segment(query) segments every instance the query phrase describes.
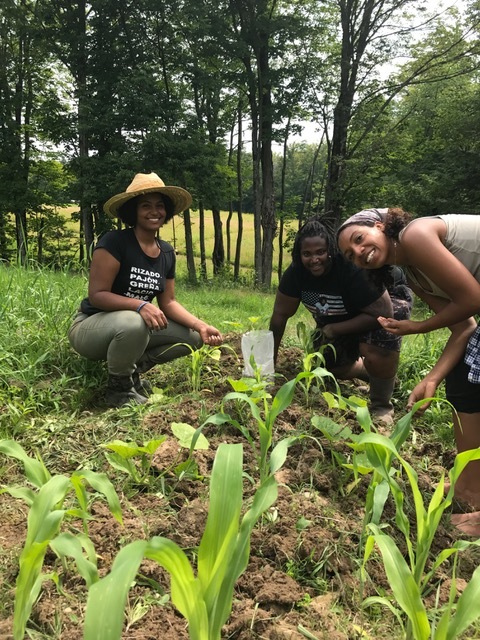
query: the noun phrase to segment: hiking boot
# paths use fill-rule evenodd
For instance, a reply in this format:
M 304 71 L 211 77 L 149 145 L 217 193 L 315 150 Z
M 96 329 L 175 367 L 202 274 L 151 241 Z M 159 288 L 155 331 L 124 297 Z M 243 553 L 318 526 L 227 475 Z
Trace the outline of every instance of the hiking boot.
M 133 402 L 137 404 L 144 404 L 147 402 L 147 398 L 136 390 L 131 376 L 117 376 L 110 374 L 108 379 L 106 392 L 104 399 L 107 406 L 114 408 L 118 408 L 128 403 Z
M 145 379 L 141 379 L 138 371 L 135 371 L 132 375 L 133 386 L 137 393 L 146 397 L 150 396 L 153 392 L 153 388 L 150 382 Z

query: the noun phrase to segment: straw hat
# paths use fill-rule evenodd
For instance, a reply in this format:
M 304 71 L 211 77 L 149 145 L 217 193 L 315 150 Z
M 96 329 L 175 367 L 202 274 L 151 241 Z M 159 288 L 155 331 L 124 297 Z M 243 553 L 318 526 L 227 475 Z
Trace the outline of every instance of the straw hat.
M 189 192 L 180 187 L 172 186 L 166 186 L 163 181 L 157 174 L 152 172 L 148 174 L 138 173 L 124 192 L 111 197 L 104 205 L 104 212 L 112 218 L 117 216 L 118 210 L 125 202 L 139 195 L 152 192 L 158 192 L 164 194 L 170 198 L 173 204 L 173 215 L 177 214 L 188 208 L 192 202 L 192 198 Z

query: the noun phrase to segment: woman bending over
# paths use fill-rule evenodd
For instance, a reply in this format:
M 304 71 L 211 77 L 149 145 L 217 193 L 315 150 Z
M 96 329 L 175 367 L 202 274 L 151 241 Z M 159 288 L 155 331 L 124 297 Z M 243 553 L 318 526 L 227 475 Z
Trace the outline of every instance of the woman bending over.
M 472 316 L 480 312 L 480 216 L 455 214 L 421 218 L 413 220 L 401 209 L 368 209 L 355 214 L 342 224 L 337 235 L 339 247 L 343 254 L 356 265 L 364 269 L 378 269 L 387 264 L 403 265 L 409 283 L 416 294 L 430 306 L 435 314 L 422 321 L 398 320 L 381 316 L 378 320 L 386 330 L 397 336 L 426 332 L 445 327 L 450 328 L 451 334 L 436 365 L 413 390 L 409 399 L 409 408 L 420 399 L 432 397 L 441 381 L 446 380 L 446 396 L 456 410 L 452 415 L 458 452 L 480 447 L 480 329 Z M 480 509 L 480 461 L 471 461 L 458 480 L 455 488 L 456 496 L 476 509 Z M 456 515 L 451 520 L 465 532 L 480 536 L 480 512 L 463 516 Z

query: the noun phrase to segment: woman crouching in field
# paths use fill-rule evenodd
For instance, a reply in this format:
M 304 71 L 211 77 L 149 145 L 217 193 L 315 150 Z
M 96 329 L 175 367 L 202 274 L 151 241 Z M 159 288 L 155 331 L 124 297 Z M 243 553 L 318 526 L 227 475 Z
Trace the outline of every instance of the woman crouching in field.
M 428 304 L 435 314 L 423 321 L 399 320 L 383 317 L 378 320 L 386 330 L 397 336 L 426 332 L 445 327 L 450 328 L 451 334 L 438 361 L 433 368 L 413 390 L 408 401 L 409 408 L 418 400 L 433 397 L 441 380 L 446 379 L 446 396 L 455 409 L 453 421 L 458 452 L 474 449 L 480 446 L 480 328 L 472 316 L 480 312 L 480 215 L 444 215 L 413 220 L 401 209 L 368 209 L 355 214 L 342 224 L 337 233 L 339 247 L 343 254 L 356 265 L 364 269 L 378 269 L 388 264 L 403 265 L 409 284 L 417 295 Z M 467 514 L 455 514 L 451 521 L 465 533 L 480 536 L 480 461 L 471 461 L 457 481 L 454 495 L 478 511 Z
M 188 354 L 191 348 L 199 348 L 202 342 L 211 345 L 221 345 L 222 337 L 219 331 L 188 312 L 175 298 L 175 252 L 172 246 L 158 237 L 159 229 L 175 215 L 191 205 L 191 195 L 182 188 L 165 185 L 155 173 L 136 175 L 124 193 L 113 196 L 104 205 L 105 212 L 112 217 L 118 216 L 129 228 L 106 233 L 98 242 L 94 251 L 90 268 L 88 297 L 84 299 L 69 331 L 69 342 L 80 355 L 93 360 L 106 360 L 109 374 L 105 400 L 107 406 L 118 407 L 131 401 L 140 404 L 146 403 L 150 388 L 139 376 L 154 366 Z M 155 297 L 158 306 L 152 302 Z
M 314 335 L 314 349 L 319 350 L 322 345 L 331 345 L 334 349 L 324 349 L 325 367 L 340 379 L 358 378 L 370 381 L 370 414 L 388 425 L 393 423 L 393 406 L 391 399 L 394 388 L 401 344 L 401 338 L 391 335 L 380 326 L 377 320 L 378 315 L 390 314 L 397 318 L 409 318 L 413 298 L 401 269 L 394 267 L 385 269 L 375 278 L 368 278 L 365 272 L 353 266 L 338 253 L 334 233 L 318 218 L 312 218 L 303 225 L 296 235 L 292 255 L 292 262 L 281 278 L 270 323 L 274 338 L 275 360 L 289 318 L 293 316 L 302 302 L 314 317 L 316 328 Z

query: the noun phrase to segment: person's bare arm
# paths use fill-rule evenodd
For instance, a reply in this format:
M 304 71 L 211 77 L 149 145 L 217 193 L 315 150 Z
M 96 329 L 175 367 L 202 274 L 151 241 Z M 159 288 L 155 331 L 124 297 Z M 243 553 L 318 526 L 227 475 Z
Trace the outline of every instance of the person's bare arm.
M 139 300 L 112 293 L 112 289 L 114 281 L 120 269 L 120 262 L 109 253 L 106 249 L 98 248 L 93 253 L 89 276 L 89 280 L 88 295 L 90 303 L 94 306 L 105 311 L 111 311 L 131 309 L 135 311 L 138 307 L 140 301 Z
M 212 346 L 219 345 L 224 341 L 221 333 L 213 326 L 208 324 L 195 316 L 176 300 L 175 295 L 175 283 L 174 279 L 167 279 L 164 291 L 157 296 L 159 308 L 166 318 L 185 326 L 198 332 L 202 338 L 203 342 Z
M 333 338 L 338 336 L 354 334 L 361 334 L 379 328 L 378 316 L 393 315 L 393 308 L 390 296 L 386 290 L 382 295 L 373 302 L 362 309 L 360 313 L 353 318 L 337 323 L 326 324 L 322 329 L 327 338 Z
M 405 335 L 417 333 L 425 333 L 439 328 L 450 327 L 469 318 L 480 311 L 480 285 L 468 270 L 443 244 L 443 238 L 445 231 L 445 223 L 440 219 L 419 219 L 405 230 L 401 241 L 402 259 L 403 263 L 420 270 L 441 288 L 450 300 L 434 315 L 422 321 L 415 321 L 409 320 L 399 321 L 386 317 L 379 318 L 379 321 L 385 329 L 396 335 Z
M 277 291 L 273 310 L 269 326 L 270 329 L 273 333 L 274 339 L 274 359 L 276 363 L 279 348 L 282 340 L 288 319 L 294 315 L 298 309 L 300 303 L 300 299 L 291 297 Z
M 424 398 L 434 397 L 438 386 L 445 378 L 448 374 L 457 364 L 464 355 L 467 343 L 470 337 L 475 330 L 477 325 L 473 318 L 469 318 L 450 327 L 451 334 L 445 345 L 441 355 L 434 366 L 429 372 L 415 387 L 410 394 L 407 403 L 407 408 L 410 409 L 415 402 Z M 423 300 L 424 300 L 435 313 L 439 313 L 448 304 L 447 300 L 428 294 L 415 287 L 412 287 L 414 292 Z M 421 409 L 422 411 L 426 409 L 430 403 L 426 403 Z

